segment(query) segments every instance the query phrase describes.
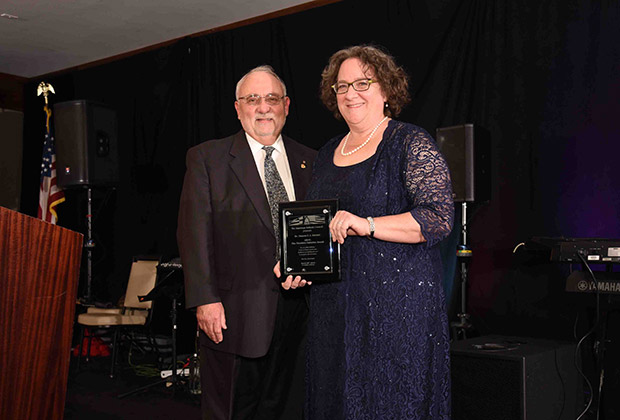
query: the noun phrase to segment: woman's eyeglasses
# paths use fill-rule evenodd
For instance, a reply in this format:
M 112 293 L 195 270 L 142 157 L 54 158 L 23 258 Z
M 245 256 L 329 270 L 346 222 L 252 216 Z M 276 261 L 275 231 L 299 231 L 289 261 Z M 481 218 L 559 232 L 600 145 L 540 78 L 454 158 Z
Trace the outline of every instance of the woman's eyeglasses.
M 348 92 L 350 86 L 352 86 L 354 90 L 359 92 L 363 91 L 367 91 L 372 83 L 376 83 L 377 81 L 370 79 L 360 79 L 354 81 L 350 83 L 344 82 L 338 82 L 331 86 L 333 90 L 334 90 L 336 94 L 344 94 Z

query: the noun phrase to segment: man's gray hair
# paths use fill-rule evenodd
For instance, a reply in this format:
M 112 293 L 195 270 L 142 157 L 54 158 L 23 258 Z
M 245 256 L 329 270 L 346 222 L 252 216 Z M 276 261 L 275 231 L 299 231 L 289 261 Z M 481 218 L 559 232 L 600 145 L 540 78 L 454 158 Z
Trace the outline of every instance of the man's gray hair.
M 263 72 L 267 73 L 271 75 L 279 81 L 282 86 L 283 91 L 283 95 L 286 96 L 287 94 L 286 86 L 282 79 L 277 75 L 272 67 L 268 65 L 262 65 L 248 71 L 238 82 L 236 86 L 235 93 L 235 98 L 238 99 L 239 97 L 239 91 L 241 86 L 248 76 L 253 73 L 258 72 Z

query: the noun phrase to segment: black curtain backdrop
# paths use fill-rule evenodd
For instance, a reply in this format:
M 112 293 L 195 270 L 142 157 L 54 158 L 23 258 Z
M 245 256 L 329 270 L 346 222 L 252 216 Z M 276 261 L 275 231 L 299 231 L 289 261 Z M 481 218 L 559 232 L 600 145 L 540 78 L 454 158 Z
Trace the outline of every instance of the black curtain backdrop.
M 99 101 L 118 110 L 121 182 L 115 190 L 94 190 L 96 240 L 94 292 L 102 298 L 114 299 L 121 293 L 132 255 L 159 254 L 167 258 L 176 256 L 176 220 L 186 150 L 199 142 L 232 134 L 240 129 L 233 106 L 235 83 L 250 67 L 270 63 L 285 80 L 292 103 L 285 133 L 316 149 L 347 127 L 332 117 L 318 99 L 319 76 L 330 55 L 342 47 L 364 43 L 382 44 L 405 67 L 411 78 L 412 103 L 399 118 L 420 125 L 432 133 L 439 127 L 472 122 L 490 134 L 492 198 L 469 206 L 469 244 L 474 251 L 469 274 L 469 310 L 480 333 L 505 333 L 571 339 L 576 314 L 587 311 L 592 299 L 562 291 L 568 267 L 531 260 L 512 252 L 516 245 L 534 236 L 620 238 L 620 179 L 617 175 L 620 104 L 620 1 L 598 1 L 390 0 L 385 1 L 349 0 L 228 31 L 183 40 L 166 47 L 106 64 L 46 79 L 56 88 L 53 103 L 76 99 Z M 44 130 L 43 101 L 35 96 L 37 79 L 25 86 L 25 145 L 22 211 L 36 215 L 39 169 Z M 84 232 L 85 192 L 69 190 L 67 202 L 60 207 L 60 224 Z M 457 274 L 452 250 L 458 241 L 458 229 L 444 247 L 449 274 Z M 445 284 L 454 315 L 458 282 Z M 586 332 L 587 323 L 579 326 L 579 336 Z

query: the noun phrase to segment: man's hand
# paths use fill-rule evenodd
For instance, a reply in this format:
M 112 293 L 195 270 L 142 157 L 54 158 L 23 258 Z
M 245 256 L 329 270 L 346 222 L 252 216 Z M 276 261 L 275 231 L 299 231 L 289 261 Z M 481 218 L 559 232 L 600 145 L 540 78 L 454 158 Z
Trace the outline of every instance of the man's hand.
M 199 327 L 201 328 L 214 343 L 218 344 L 223 341 L 223 336 L 222 329 L 227 329 L 224 307 L 221 302 L 214 303 L 198 306 L 196 315 Z
M 307 285 L 311 285 L 313 283 L 304 279 L 299 276 L 294 277 L 290 275 L 280 284 L 285 290 L 294 289 L 298 287 L 303 287 Z M 281 278 L 280 265 L 279 260 L 274 267 L 273 271 L 277 278 Z

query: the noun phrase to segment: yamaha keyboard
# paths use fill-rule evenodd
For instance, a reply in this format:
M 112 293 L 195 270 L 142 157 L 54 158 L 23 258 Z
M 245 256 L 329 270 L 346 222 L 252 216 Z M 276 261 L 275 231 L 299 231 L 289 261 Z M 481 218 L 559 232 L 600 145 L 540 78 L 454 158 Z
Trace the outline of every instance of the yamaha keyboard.
M 601 293 L 608 294 L 620 295 L 620 273 L 616 272 L 609 272 L 599 271 L 593 272 L 596 278 L 596 281 L 593 280 L 589 272 L 575 271 L 569 275 L 566 281 L 566 286 L 565 290 L 568 292 L 589 293 L 596 293 L 597 291 Z
M 526 244 L 526 249 L 541 252 L 549 252 L 549 260 L 555 262 L 582 263 L 584 259 L 587 263 L 620 264 L 620 239 L 592 238 L 565 238 L 561 237 L 557 238 L 547 237 L 532 237 Z

